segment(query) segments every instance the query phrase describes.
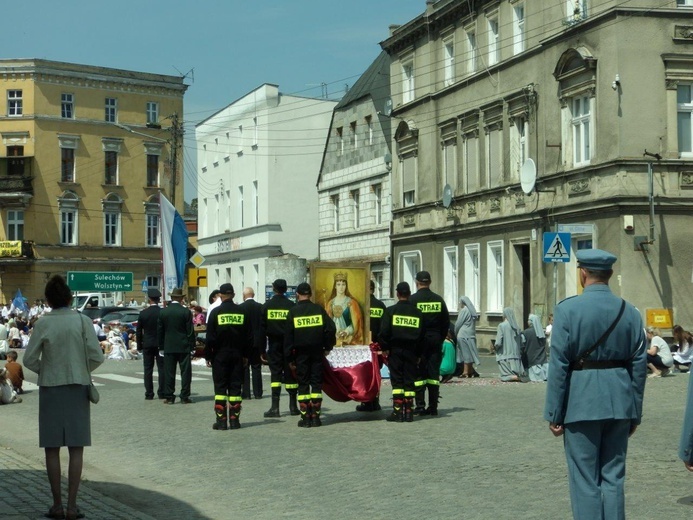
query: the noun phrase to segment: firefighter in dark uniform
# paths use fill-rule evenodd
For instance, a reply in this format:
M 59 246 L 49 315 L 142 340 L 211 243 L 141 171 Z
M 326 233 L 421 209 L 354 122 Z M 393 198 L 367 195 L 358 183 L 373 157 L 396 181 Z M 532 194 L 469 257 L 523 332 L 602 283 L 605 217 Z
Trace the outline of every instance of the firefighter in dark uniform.
M 320 416 L 322 399 L 323 357 L 327 355 L 336 343 L 336 328 L 334 323 L 322 306 L 316 304 L 310 301 L 312 291 L 310 285 L 304 282 L 299 285 L 296 290 L 298 303 L 288 311 L 285 341 L 285 351 L 287 356 L 296 366 L 298 385 L 298 400 L 301 417 L 298 427 L 318 427 L 322 425 Z
M 370 318 L 369 322 L 371 338 L 371 342 L 377 342 L 378 340 L 383 313 L 386 308 L 385 304 L 374 296 L 375 284 L 372 279 L 370 282 Z M 379 396 L 376 396 L 375 399 L 369 402 L 362 403 L 356 406 L 356 411 L 363 412 L 369 412 L 380 411 L 381 407 L 379 401 Z M 379 362 L 380 368 L 382 368 L 382 361 L 380 356 L 378 360 Z
M 420 271 L 415 276 L 417 292 L 411 296 L 411 300 L 424 315 L 425 343 L 422 358 L 419 364 L 419 376 L 416 382 L 416 407 L 415 414 L 438 416 L 438 404 L 440 384 L 440 365 L 442 361 L 442 345 L 450 326 L 449 313 L 443 298 L 430 290 L 431 277 L 428 271 Z M 428 388 L 429 407 L 425 409 L 425 392 Z
M 245 309 L 233 302 L 234 290 L 230 283 L 224 283 L 220 288 L 222 303 L 211 312 L 207 326 L 207 341 L 205 349 L 205 357 L 208 366 L 212 367 L 215 396 L 214 407 L 216 418 L 213 429 L 218 430 L 237 429 L 241 427 L 239 420 L 242 400 L 241 391 L 243 380 L 243 368 L 249 357 L 253 344 L 252 329 Z M 227 425 L 227 401 L 229 421 Z
M 380 331 L 378 338 L 382 351 L 388 358 L 393 397 L 393 412 L 386 420 L 396 422 L 413 422 L 413 416 L 412 410 L 415 393 L 415 382 L 417 378 L 417 365 L 423 351 L 424 343 L 424 315 L 410 300 L 411 291 L 408 282 L 401 282 L 396 286 L 397 303 L 384 311 Z
M 295 304 L 285 296 L 287 289 L 287 282 L 283 279 L 276 279 L 272 285 L 274 295 L 262 306 L 261 319 L 261 334 L 267 338 L 268 351 L 265 356 L 271 372 L 271 408 L 264 413 L 264 417 L 280 417 L 279 405 L 282 385 L 283 382 L 289 395 L 289 407 L 291 415 L 299 415 L 298 405 L 296 400 L 298 387 L 296 380 L 289 366 L 284 350 L 284 339 L 288 312 Z

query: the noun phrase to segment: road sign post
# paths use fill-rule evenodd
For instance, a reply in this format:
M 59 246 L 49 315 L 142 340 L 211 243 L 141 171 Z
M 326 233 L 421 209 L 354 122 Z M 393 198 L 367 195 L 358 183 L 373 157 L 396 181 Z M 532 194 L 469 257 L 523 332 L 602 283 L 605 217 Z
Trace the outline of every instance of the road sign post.
M 132 291 L 133 287 L 133 273 L 129 272 L 81 272 L 69 271 L 67 274 L 67 281 L 70 288 L 73 292 L 79 291 L 102 292 L 125 292 Z

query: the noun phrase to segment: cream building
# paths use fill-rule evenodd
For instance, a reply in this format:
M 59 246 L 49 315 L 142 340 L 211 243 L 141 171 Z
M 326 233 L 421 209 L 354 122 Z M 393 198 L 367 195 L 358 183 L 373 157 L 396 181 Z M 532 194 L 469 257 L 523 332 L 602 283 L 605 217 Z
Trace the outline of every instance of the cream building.
M 333 113 L 318 182 L 319 210 L 319 244 L 321 261 L 366 263 L 370 268 L 371 278 L 375 284 L 375 295 L 379 298 L 391 297 L 390 260 L 390 173 L 392 166 L 392 157 L 390 152 L 392 119 L 386 115 L 390 98 L 389 56 L 382 52 L 337 105 Z
M 196 126 L 198 197 L 198 251 L 206 259 L 202 267 L 207 269 L 208 287 L 199 289 L 199 302 L 207 302 L 209 293 L 223 283 L 232 282 L 239 298 L 243 287 L 254 287 L 257 301 L 264 302 L 268 285 L 276 278 L 285 278 L 290 286 L 295 286 L 306 279 L 308 262 L 318 258 L 318 200 L 316 184 L 331 114 L 336 102 L 282 94 L 276 85 L 264 84 L 221 110 Z
M 120 294 L 121 299 L 144 299 L 140 284 L 146 279 L 151 287 L 160 285 L 161 271 L 158 195 L 161 190 L 182 213 L 182 133 L 177 129 L 183 116 L 183 97 L 187 87 L 179 77 L 35 59 L 5 59 L 0 61 L 0 201 L 3 240 L 22 242 L 22 254 L 1 257 L 0 262 L 0 292 L 7 303 L 19 288 L 30 300 L 43 297 L 45 281 L 53 274 L 65 274 L 69 271 L 133 272 L 134 291 Z
M 416 270 L 427 269 L 433 274 L 432 289 L 444 295 L 453 312 L 461 295 L 468 295 L 481 313 L 478 330 L 480 347 L 489 347 L 505 306 L 514 307 L 519 322 L 533 312 L 548 316 L 556 302 L 579 292 L 574 257 L 574 250 L 599 246 L 618 255 L 612 286 L 614 292 L 635 304 L 649 322 L 667 328 L 672 324 L 656 309 L 671 309 L 674 323 L 693 328 L 691 290 L 693 229 L 691 222 L 693 178 L 693 5 L 689 0 L 577 1 L 538 2 L 525 0 L 463 1 L 426 1 L 425 12 L 405 25 L 391 28 L 391 36 L 380 44 L 391 57 L 392 114 L 399 120 L 393 142 L 393 278 L 412 282 Z M 567 263 L 545 262 L 543 232 L 570 231 L 571 260 Z

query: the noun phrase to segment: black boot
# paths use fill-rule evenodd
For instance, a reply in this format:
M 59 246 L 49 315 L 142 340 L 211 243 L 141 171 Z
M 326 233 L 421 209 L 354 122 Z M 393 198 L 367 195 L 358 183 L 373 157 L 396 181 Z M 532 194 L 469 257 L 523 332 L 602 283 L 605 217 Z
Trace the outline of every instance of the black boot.
M 404 422 L 413 422 L 413 407 L 414 403 L 412 398 L 404 398 Z
M 234 429 L 238 429 L 242 427 L 239 421 L 239 417 L 241 412 L 241 404 L 239 401 L 229 405 L 229 428 L 233 430 Z
M 227 402 L 224 398 L 224 400 L 215 400 L 214 409 L 215 409 L 216 421 L 213 425 L 214 430 L 228 430 L 227 417 Z
M 429 399 L 429 406 L 426 410 L 426 415 L 433 416 L 438 416 L 438 406 L 440 386 L 436 385 L 428 385 Z
M 312 427 L 318 427 L 322 426 L 321 417 L 320 418 L 321 411 L 321 407 L 322 399 L 316 399 L 311 401 L 311 423 Z
M 301 415 L 302 411 L 301 413 L 297 404 L 297 390 L 288 390 L 289 396 L 289 407 L 290 415 L 295 415 L 293 416 Z
M 269 410 L 264 413 L 264 417 L 269 418 L 276 417 L 280 417 L 280 411 L 279 407 L 281 391 L 281 387 L 273 387 L 272 389 L 271 402 L 271 406 Z
M 356 411 L 361 412 L 371 412 L 380 411 L 381 407 L 379 401 L 379 396 L 376 396 L 374 400 L 357 405 Z
M 400 397 L 396 397 L 398 398 L 393 398 L 393 409 L 391 415 L 386 418 L 387 422 L 404 422 L 404 409 L 403 405 L 405 400 Z
M 425 396 L 425 387 L 421 387 L 420 389 L 416 391 L 415 397 L 416 405 L 413 411 L 414 415 L 426 415 Z
M 310 401 L 303 401 L 303 400 L 298 403 L 300 408 L 300 412 L 301 418 L 298 423 L 298 427 L 309 428 L 312 426 L 311 421 L 311 410 Z

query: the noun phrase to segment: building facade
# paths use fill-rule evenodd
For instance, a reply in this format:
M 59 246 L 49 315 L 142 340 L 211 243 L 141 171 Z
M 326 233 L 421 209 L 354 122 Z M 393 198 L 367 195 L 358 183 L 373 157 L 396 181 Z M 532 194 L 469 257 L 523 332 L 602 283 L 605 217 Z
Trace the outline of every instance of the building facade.
M 198 155 L 198 250 L 205 259 L 203 267 L 208 269 L 208 288 L 200 288 L 199 300 L 205 303 L 211 290 L 223 283 L 231 282 L 239 295 L 243 286 L 253 287 L 260 301 L 264 301 L 265 288 L 276 278 L 285 278 L 290 286 L 305 281 L 307 262 L 318 258 L 318 198 L 315 186 L 331 114 L 336 102 L 281 94 L 276 85 L 264 84 L 197 125 L 196 136 Z
M 69 271 L 133 272 L 134 291 L 120 293 L 120 299 L 143 298 L 140 283 L 147 279 L 149 286 L 159 286 L 161 279 L 161 256 L 158 196 L 161 191 L 182 212 L 182 134 L 177 127 L 183 116 L 183 97 L 187 87 L 179 77 L 35 59 L 0 59 L 0 139 L 0 217 L 4 239 L 9 244 L 22 242 L 22 254 L 9 254 L 0 258 L 0 292 L 7 303 L 18 288 L 30 299 L 43 297 L 45 281 L 53 274 L 65 274 Z
M 336 106 L 333 113 L 318 182 L 319 214 L 319 255 L 321 261 L 355 262 L 369 264 L 372 278 L 375 283 L 375 293 L 378 298 L 391 297 L 390 257 L 390 172 L 392 167 L 391 144 L 391 119 L 388 115 L 390 96 L 390 67 L 388 54 L 383 51 Z
M 611 286 L 615 292 L 635 304 L 650 323 L 671 327 L 663 309 L 670 309 L 673 322 L 693 327 L 693 305 L 690 301 L 693 191 L 693 117 L 693 25 L 690 1 L 569 1 L 547 3 L 518 0 L 468 1 L 427 1 L 424 13 L 403 26 L 391 28 L 391 36 L 380 44 L 390 56 L 393 115 L 400 119 L 393 138 L 393 277 L 411 282 L 416 271 L 424 268 L 433 274 L 433 289 L 444 295 L 449 307 L 455 312 L 460 295 L 468 295 L 482 315 L 477 329 L 481 348 L 489 348 L 504 307 L 513 307 L 519 322 L 533 312 L 546 318 L 557 301 L 580 292 L 574 257 L 574 250 L 599 246 L 619 256 Z M 546 262 L 544 232 L 570 232 L 571 261 L 567 263 Z

